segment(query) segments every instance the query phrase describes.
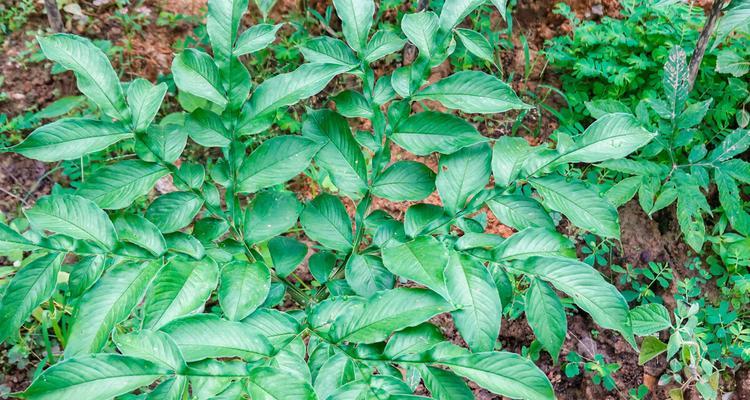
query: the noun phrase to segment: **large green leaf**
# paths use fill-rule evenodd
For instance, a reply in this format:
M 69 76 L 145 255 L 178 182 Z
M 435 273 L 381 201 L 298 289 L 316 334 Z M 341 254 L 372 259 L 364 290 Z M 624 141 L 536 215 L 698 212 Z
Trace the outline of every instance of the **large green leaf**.
M 377 30 L 372 36 L 366 47 L 362 56 L 365 62 L 372 63 L 386 56 L 402 49 L 406 42 L 406 41 L 398 35 L 396 33 L 384 30 Z
M 168 89 L 167 84 L 163 82 L 155 86 L 145 79 L 138 78 L 130 83 L 127 90 L 127 99 L 132 115 L 132 127 L 137 132 L 145 131 L 154 119 L 160 108 L 165 95 Z
M 266 141 L 252 152 L 244 161 L 238 172 L 238 192 L 252 193 L 264 188 L 284 183 L 297 175 L 308 167 L 319 146 L 312 140 L 298 136 L 287 135 L 275 137 Z
M 428 60 L 432 58 L 434 54 L 435 40 L 438 29 L 438 16 L 434 13 L 430 11 L 422 11 L 422 12 L 404 15 L 400 25 L 403 32 L 409 40 L 419 51 L 420 55 L 424 57 Z
M 441 8 L 440 19 L 440 27 L 442 31 L 447 32 L 454 28 L 474 10 L 485 2 L 484 0 L 446 0 Z
M 337 342 L 345 341 L 357 343 L 373 343 L 383 341 L 394 332 L 408 327 L 415 326 L 437 315 L 452 310 L 451 306 L 439 295 L 428 290 L 408 288 L 399 288 L 385 291 L 368 300 L 362 308 L 355 308 L 337 318 L 333 323 L 331 330 L 332 338 Z
M 160 229 L 164 233 L 171 233 L 183 228 L 190 224 L 203 206 L 203 199 L 193 192 L 172 192 L 159 197 L 146 209 L 145 217 Z
M 244 238 L 247 243 L 252 244 L 264 241 L 286 232 L 297 223 L 297 219 L 302 207 L 293 193 L 269 190 L 258 193 L 253 199 L 245 213 L 244 234 Z
M 308 112 L 302 128 L 302 135 L 318 143 L 321 147 L 315 157 L 316 164 L 327 171 L 331 180 L 341 193 L 351 198 L 358 199 L 362 197 L 367 190 L 367 168 L 364 156 L 358 144 L 352 134 L 346 119 L 337 113 L 324 109 Z
M 471 390 L 464 380 L 451 372 L 440 368 L 420 365 L 417 368 L 425 386 L 435 400 L 476 400 Z
M 554 360 L 557 360 L 567 332 L 567 319 L 561 302 L 556 293 L 545 283 L 540 280 L 533 280 L 526 294 L 525 300 L 526 308 L 526 317 L 529 325 L 532 329 L 536 338 L 542 345 L 552 356 Z
M 254 53 L 263 49 L 272 43 L 276 38 L 276 33 L 284 24 L 278 24 L 274 25 L 270 24 L 257 24 L 244 31 L 237 39 L 234 49 L 234 54 L 237 56 Z
M 78 89 L 100 107 L 105 114 L 115 119 L 126 121 L 130 116 L 118 77 L 104 53 L 89 40 L 75 35 L 65 34 L 56 34 L 38 39 L 42 51 L 47 58 L 56 62 L 68 70 L 72 70 L 76 75 Z
M 394 276 L 385 268 L 381 259 L 375 256 L 367 255 L 352 254 L 347 263 L 345 277 L 347 282 L 354 292 L 363 297 L 369 297 L 379 291 L 393 288 L 395 281 Z
M 34 243 L 20 234 L 4 223 L 0 222 L 0 255 L 4 255 L 18 251 L 26 251 L 35 249 L 36 247 Z
M 531 107 L 521 101 L 510 86 L 495 77 L 479 71 L 462 71 L 449 76 L 424 88 L 413 96 L 413 100 L 421 100 L 425 99 L 438 101 L 448 108 L 460 110 L 469 113 L 499 113 L 514 109 L 527 109 Z
M 236 40 L 241 20 L 248 7 L 248 0 L 210 0 L 208 3 L 208 10 L 206 24 L 206 31 L 210 40 L 213 53 L 217 63 L 221 69 L 225 69 L 229 67 L 234 45 Z
M 179 89 L 194 96 L 211 101 L 220 107 L 226 106 L 228 102 L 222 82 L 220 72 L 213 59 L 207 54 L 199 50 L 189 48 L 184 51 L 175 57 L 172 63 L 172 71 L 175 83 Z
M 97 120 L 78 118 L 67 118 L 59 120 L 36 129 L 21 143 L 10 149 L 15 152 L 30 158 L 48 162 L 77 159 L 86 154 L 102 150 L 115 143 L 125 139 L 133 137 L 133 132 L 123 125 Z
M 491 171 L 490 165 L 491 159 L 491 148 L 486 144 L 479 144 L 470 147 L 466 147 L 452 154 L 440 156 L 437 177 L 435 183 L 444 207 L 449 214 L 454 214 L 463 209 L 470 197 L 475 195 L 489 183 Z
M 521 260 L 534 256 L 557 255 L 575 255 L 573 243 L 565 236 L 547 228 L 527 228 L 513 234 L 509 237 L 493 250 L 493 260 L 497 262 L 512 260 Z
M 577 162 L 594 163 L 611 159 L 623 158 L 649 142 L 656 135 L 643 128 L 640 123 L 633 115 L 624 113 L 605 114 L 589 126 L 577 140 L 575 146 L 560 157 L 559 162 Z
M 9 282 L 0 301 L 0 339 L 0 343 L 11 335 L 15 334 L 36 307 L 49 298 L 54 293 L 60 268 L 63 258 L 62 254 L 52 253 L 37 258 L 21 268 Z
M 359 53 L 365 49 L 369 32 L 373 23 L 375 11 L 375 3 L 371 0 L 334 0 L 333 3 L 337 14 L 342 22 L 342 29 L 344 36 L 351 47 Z
M 174 163 L 180 156 L 186 145 L 188 134 L 186 129 L 179 125 L 172 124 L 166 125 L 151 125 L 148 129 L 145 135 L 140 135 L 136 142 L 135 151 L 138 156 L 145 161 L 165 163 Z
M 65 349 L 65 357 L 69 358 L 99 351 L 104 347 L 114 326 L 128 317 L 133 309 L 139 304 L 157 270 L 161 267 L 161 262 L 156 261 L 141 263 L 122 263 L 110 269 L 98 280 L 96 284 L 81 297 L 70 328 L 70 332 L 67 345 Z
M 94 201 L 98 206 L 104 209 L 119 209 L 127 207 L 137 198 L 148 193 L 159 179 L 169 173 L 168 169 L 160 165 L 137 160 L 125 160 L 99 169 L 91 176 L 87 177 L 85 182 L 79 187 L 76 194 Z
M 163 365 L 177 372 L 181 372 L 186 367 L 185 362 L 181 353 L 175 342 L 166 333 L 159 331 L 154 331 L 147 329 L 143 329 L 139 331 L 123 334 L 117 333 L 113 335 L 113 341 L 117 346 L 118 350 L 125 355 L 139 358 Z
M 306 245 L 293 238 L 283 236 L 279 236 L 272 239 L 268 242 L 268 247 L 274 270 L 278 276 L 283 277 L 288 276 L 301 263 L 308 252 L 308 249 Z
M 105 400 L 130 392 L 140 387 L 147 386 L 159 378 L 170 373 L 169 369 L 146 360 L 117 354 L 96 354 L 68 359 L 52 366 L 43 372 L 23 393 L 23 397 L 32 400 L 49 400 L 72 399 Z
M 328 83 L 336 76 L 351 69 L 351 66 L 322 63 L 310 63 L 302 65 L 292 72 L 278 75 L 268 79 L 259 85 L 253 94 L 247 105 L 248 117 L 252 119 L 274 111 L 283 106 L 287 106 L 314 95 L 323 90 Z
M 33 227 L 38 230 L 45 230 L 63 234 L 78 239 L 89 240 L 94 242 L 106 249 L 112 249 L 117 239 L 114 226 L 105 212 L 90 200 L 76 195 L 51 195 L 39 199 L 33 208 L 24 211 L 26 216 Z
M 300 49 L 306 61 L 310 63 L 329 64 L 344 66 L 350 69 L 356 67 L 360 62 L 349 46 L 341 40 L 332 38 L 327 36 L 320 36 L 312 39 L 299 48 Z
M 570 296 L 579 307 L 591 315 L 596 323 L 605 328 L 617 330 L 628 340 L 632 343 L 632 331 L 627 302 L 615 287 L 604 280 L 600 273 L 587 264 L 574 259 L 559 257 L 532 257 L 523 262 L 514 264 L 515 269 L 551 283 L 554 287 Z
M 255 329 L 249 325 L 238 322 L 227 321 L 210 314 L 198 314 L 177 319 L 164 326 L 160 330 L 167 333 L 175 341 L 182 352 L 186 361 L 191 362 L 209 358 L 240 357 L 251 360 L 256 360 L 261 357 L 271 355 L 274 349 L 270 342 Z
M 311 201 L 307 203 L 304 210 L 300 216 L 300 222 L 307 236 L 316 241 L 331 249 L 344 252 L 351 250 L 353 242 L 352 224 L 346 209 L 341 201 L 337 197 L 327 194 L 321 194 Z
M 118 236 L 121 241 L 126 241 L 137 245 L 149 251 L 156 256 L 160 256 L 166 252 L 167 248 L 167 244 L 163 236 L 156 225 L 155 225 L 148 220 L 138 215 L 129 214 L 125 214 L 118 217 L 114 223 Z
M 550 229 L 554 229 L 555 225 L 550 216 L 537 200 L 518 194 L 495 197 L 485 202 L 495 216 L 500 222 L 517 230 L 521 230 L 530 227 L 538 227 Z
M 299 378 L 289 374 L 282 370 L 276 368 L 266 367 L 259 367 L 254 369 L 250 372 L 247 389 L 253 400 L 316 400 L 317 396 L 312 386 Z
M 493 177 L 496 185 L 501 187 L 508 186 L 515 181 L 524 164 L 532 150 L 532 148 L 524 138 L 516 137 L 502 136 L 496 140 L 493 147 L 492 164 Z
M 417 201 L 422 200 L 430 195 L 435 189 L 435 173 L 428 167 L 420 162 L 412 161 L 397 161 L 391 165 L 373 180 L 371 190 L 374 195 L 393 201 Z
M 449 298 L 445 282 L 445 271 L 449 258 L 449 254 L 445 246 L 432 236 L 420 236 L 409 242 L 385 248 L 382 251 L 384 266 L 394 274 L 426 286 L 436 292 Z
M 583 182 L 575 180 L 569 181 L 558 175 L 554 174 L 540 178 L 535 178 L 528 180 L 531 184 L 541 195 L 546 206 L 563 214 L 575 225 L 598 235 L 611 238 L 620 238 L 620 229 L 617 211 L 607 200 L 594 190 L 586 186 Z
M 392 140 L 405 149 L 417 155 L 428 155 L 434 152 L 446 154 L 451 154 L 462 148 L 488 140 L 479 133 L 475 127 L 463 119 L 450 114 L 429 111 L 425 111 L 411 116 L 396 126 L 392 135 Z
M 158 329 L 174 319 L 193 312 L 201 308 L 217 285 L 219 274 L 218 266 L 211 258 L 206 257 L 201 260 L 192 260 L 185 258 L 177 258 L 173 259 L 159 271 L 148 291 L 143 309 L 144 309 L 143 326 L 152 329 Z
M 535 400 L 550 400 L 555 398 L 554 392 L 551 383 L 542 371 L 537 368 L 532 361 L 517 354 L 508 352 L 483 352 L 438 360 L 439 363 L 449 367 L 455 373 L 473 381 L 482 387 L 494 393 L 512 398 Z
M 250 263 L 239 261 L 234 261 L 224 266 L 221 271 L 221 282 L 218 293 L 221 308 L 228 319 L 236 321 L 246 317 L 262 304 L 268 295 L 271 283 L 271 276 L 268 267 L 261 262 Z
M 497 289 L 490 273 L 484 265 L 466 256 L 461 256 L 457 253 L 452 252 L 445 271 L 445 279 L 451 300 L 458 309 L 452 313 L 455 324 L 461 336 L 474 352 L 490 351 L 494 349 L 500 329 L 502 314 L 502 307 Z
M 429 350 L 445 340 L 439 328 L 428 322 L 396 332 L 388 341 L 383 351 L 383 355 L 391 359 L 395 360 L 403 356 L 411 354 L 418 354 Z
M 476 31 L 468 29 L 456 29 L 455 31 L 456 35 L 467 50 L 474 55 L 494 65 L 495 64 L 494 57 L 494 51 L 492 46 L 488 40 L 480 33 Z
M 77 298 L 92 286 L 93 286 L 100 277 L 108 263 L 101 255 L 82 258 L 72 266 L 70 274 L 68 278 L 68 295 L 72 298 Z
M 231 134 L 226 128 L 220 116 L 212 112 L 202 109 L 198 109 L 186 116 L 185 127 L 188 131 L 190 138 L 202 146 L 207 147 L 227 147 L 231 140 Z

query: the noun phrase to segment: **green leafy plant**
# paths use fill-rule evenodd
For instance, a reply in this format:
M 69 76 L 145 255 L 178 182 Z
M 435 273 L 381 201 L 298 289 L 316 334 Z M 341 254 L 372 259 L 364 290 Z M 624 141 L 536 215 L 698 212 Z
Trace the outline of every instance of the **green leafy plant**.
M 104 54 L 84 38 L 62 34 L 39 38 L 45 56 L 75 73 L 79 90 L 100 108 L 101 119 L 65 118 L 41 127 L 9 151 L 46 162 L 75 159 L 122 141 L 132 142 L 136 158 L 112 160 L 78 186 L 41 198 L 25 212 L 29 231 L 0 224 L 0 247 L 5 252 L 32 252 L 9 281 L 0 304 L 1 340 L 16 340 L 23 325 L 41 307 L 49 312 L 40 325 L 46 339 L 50 330 L 64 351 L 59 362 L 50 349 L 45 362 L 50 364 L 19 397 L 31 399 L 76 398 L 106 399 L 137 390 L 152 398 L 214 397 L 270 399 L 411 398 L 420 379 L 435 399 L 473 398 L 464 377 L 492 392 L 512 398 L 554 399 L 552 384 L 530 359 L 501 349 L 497 342 L 503 309 L 516 287 L 523 289 L 526 318 L 542 347 L 557 359 L 568 327 L 558 291 L 568 296 L 602 328 L 616 331 L 636 347 L 629 309 L 624 297 L 591 266 L 574 258 L 573 243 L 555 230 L 552 214 L 561 213 L 578 229 L 616 240 L 621 232 L 615 207 L 591 185 L 562 175 L 571 163 L 595 163 L 625 157 L 655 137 L 628 113 L 604 114 L 577 139 L 558 143 L 555 149 L 507 136 L 491 141 L 458 115 L 429 109 L 434 103 L 468 114 L 494 114 L 529 108 L 504 81 L 479 71 L 458 72 L 427 85 L 430 70 L 451 55 L 458 24 L 483 2 L 446 0 L 440 12 L 405 14 L 400 25 L 407 38 L 372 29 L 373 1 L 333 1 L 346 41 L 326 36 L 311 40 L 301 50 L 308 63 L 254 85 L 242 59 L 274 41 L 277 26 L 262 23 L 238 32 L 248 0 L 210 0 L 206 25 L 213 54 L 187 48 L 173 59 L 172 71 L 183 111 L 155 120 L 168 87 L 141 79 L 121 84 Z M 307 108 L 300 135 L 282 135 L 260 142 L 255 137 L 273 125 L 279 109 L 316 95 L 341 73 L 353 76 L 361 85 L 334 95 L 336 110 Z M 415 62 L 378 77 L 370 64 L 402 47 L 408 39 L 419 50 Z M 199 146 L 217 148 L 217 157 L 204 164 L 184 162 L 176 166 L 189 138 Z M 303 202 L 284 185 L 304 172 L 320 194 Z M 448 313 L 467 348 L 450 343 L 430 319 Z M 505 239 L 486 232 L 486 208 L 518 232 Z M 383 201 L 412 202 L 401 222 L 378 206 Z M 142 201 L 157 180 L 172 177 L 177 190 Z M 437 172 L 418 160 L 427 155 L 438 155 Z M 421 202 L 436 191 L 441 204 Z M 392 160 L 399 147 L 408 159 Z

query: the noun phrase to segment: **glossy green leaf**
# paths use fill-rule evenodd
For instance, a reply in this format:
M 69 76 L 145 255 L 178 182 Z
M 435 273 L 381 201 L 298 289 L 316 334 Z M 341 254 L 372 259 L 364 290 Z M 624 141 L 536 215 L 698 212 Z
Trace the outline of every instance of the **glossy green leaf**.
M 464 148 L 452 154 L 440 156 L 437 177 L 435 183 L 444 207 L 449 214 L 454 214 L 463 209 L 469 198 L 475 195 L 489 183 L 491 171 L 490 165 L 491 159 L 491 150 L 487 144 L 480 144 Z
M 237 39 L 233 52 L 237 56 L 254 53 L 263 49 L 275 41 L 277 32 L 284 24 L 257 24 L 244 31 Z
M 189 114 L 186 118 L 185 125 L 191 139 L 202 146 L 207 147 L 224 147 L 228 146 L 230 142 L 231 134 L 226 128 L 220 116 L 212 112 L 201 109 L 197 109 Z
M 484 3 L 484 0 L 447 0 L 443 5 L 440 15 L 440 29 L 447 32 L 455 27 L 468 16 L 471 12 Z
M 308 249 L 306 245 L 292 238 L 281 236 L 271 239 L 268 243 L 268 248 L 275 272 L 279 277 L 286 277 L 300 264 L 308 252 Z
M 114 225 L 120 240 L 129 242 L 137 245 L 149 251 L 156 256 L 162 255 L 167 249 L 167 244 L 163 236 L 156 225 L 155 225 L 148 220 L 138 215 L 126 214 L 120 216 L 115 220 Z
M 371 0 L 334 0 L 333 2 L 336 12 L 342 23 L 342 30 L 348 44 L 357 52 L 361 52 L 365 49 L 369 32 L 373 22 L 375 11 L 375 3 Z
M 460 118 L 450 114 L 429 111 L 425 111 L 411 116 L 396 126 L 393 133 L 392 139 L 403 148 L 417 155 L 428 155 L 434 152 L 449 154 L 456 152 L 460 149 L 486 140 L 471 124 Z
M 103 211 L 92 201 L 76 195 L 51 195 L 39 199 L 33 208 L 24 211 L 32 227 L 38 230 L 45 230 L 66 235 L 78 239 L 93 241 L 105 249 L 112 249 L 117 239 L 114 227 L 107 214 Z
M 220 303 L 222 310 L 228 319 L 235 321 L 245 318 L 261 305 L 266 298 L 270 289 L 271 279 L 270 271 L 266 265 L 260 262 L 251 263 L 236 261 L 223 266 L 221 273 L 221 282 L 218 293 Z
M 113 335 L 113 340 L 122 354 L 147 360 L 157 364 L 161 364 L 170 369 L 180 373 L 185 367 L 185 362 L 179 349 L 172 339 L 164 332 L 143 329 L 139 331 L 125 334 L 118 333 Z
M 350 68 L 357 66 L 359 62 L 358 58 L 347 44 L 340 40 L 325 36 L 313 38 L 303 45 L 300 49 L 306 61 L 312 63 L 331 64 L 343 66 Z
M 492 46 L 486 38 L 480 33 L 476 31 L 468 29 L 459 29 L 454 30 L 457 36 L 468 51 L 479 58 L 494 64 L 494 51 Z
M 637 306 L 630 311 L 630 317 L 634 333 L 639 336 L 644 336 L 653 334 L 668 328 L 672 326 L 671 320 L 669 312 L 663 305 L 654 303 Z
M 265 188 L 281 184 L 293 178 L 306 169 L 319 148 L 312 140 L 303 137 L 291 136 L 278 136 L 266 141 L 252 152 L 244 161 L 238 172 L 238 192 L 252 193 Z
M 278 369 L 267 367 L 259 367 L 254 369 L 250 372 L 247 389 L 253 400 L 316 400 L 317 397 L 313 388 L 310 384 L 298 378 Z
M 426 286 L 436 292 L 444 295 L 448 298 L 445 282 L 445 271 L 449 258 L 449 253 L 443 244 L 433 237 L 429 236 L 420 236 L 409 242 L 384 248 L 382 252 L 384 266 L 394 274 Z
M 230 62 L 242 17 L 247 10 L 248 6 L 248 0 L 209 0 L 206 24 L 206 31 L 209 37 L 213 54 L 217 64 L 225 73 L 230 66 Z
M 495 197 L 487 201 L 487 205 L 498 220 L 502 223 L 518 230 L 522 230 L 526 228 L 533 227 L 547 228 L 551 230 L 555 228 L 554 222 L 538 201 L 532 198 L 514 194 Z
M 181 156 L 182 152 L 186 146 L 188 136 L 187 132 L 181 125 L 169 124 L 167 125 L 151 125 L 148 129 L 145 135 L 140 135 L 136 143 L 135 150 L 137 155 L 145 161 L 167 163 L 174 163 Z
M 0 222 L 0 254 L 5 255 L 17 251 L 26 251 L 35 249 L 36 247 L 34 243 L 20 234 L 4 223 Z
M 345 277 L 347 282 L 354 292 L 363 297 L 369 297 L 382 290 L 392 289 L 395 283 L 395 279 L 389 270 L 385 268 L 381 259 L 374 256 L 366 255 L 352 254 L 345 268 Z
M 134 134 L 128 128 L 120 124 L 81 118 L 66 118 L 51 123 L 36 129 L 21 143 L 10 148 L 15 152 L 30 158 L 48 162 L 77 159 L 87 154 L 102 150 L 113 144 L 125 139 L 132 138 Z
M 92 256 L 83 258 L 74 264 L 72 266 L 68 279 L 68 295 L 72 298 L 76 298 L 80 296 L 87 290 L 95 284 L 102 274 L 108 263 L 103 256 Z
M 187 48 L 173 59 L 172 66 L 172 71 L 175 83 L 179 89 L 199 98 L 205 99 L 214 103 L 220 107 L 225 107 L 228 102 L 222 81 L 219 69 L 212 58 L 207 54 L 199 50 Z
M 160 229 L 164 233 L 171 233 L 183 228 L 190 224 L 203 206 L 203 200 L 197 195 L 192 192 L 172 192 L 165 195 L 158 197 L 149 207 L 146 211 L 145 217 Z
M 162 264 L 157 261 L 141 263 L 123 263 L 111 268 L 98 280 L 96 284 L 81 297 L 71 325 L 67 345 L 65 349 L 65 357 L 69 358 L 100 351 L 106 343 L 115 325 L 128 318 L 133 309 L 139 304 L 149 284 Z
M 383 30 L 377 30 L 372 36 L 363 52 L 363 58 L 365 62 L 372 63 L 386 56 L 402 49 L 406 42 L 406 41 L 396 34 L 392 32 Z
M 532 150 L 532 148 L 524 138 L 503 136 L 496 140 L 493 147 L 492 164 L 493 177 L 496 185 L 501 187 L 508 186 L 516 179 L 521 171 L 524 164 Z
M 391 165 L 373 180 L 371 187 L 372 194 L 393 201 L 417 201 L 422 200 L 429 196 L 435 189 L 435 173 L 424 164 L 414 161 L 397 161 Z
M 523 260 L 533 256 L 575 255 L 574 246 L 571 240 L 555 231 L 545 228 L 527 228 L 514 234 L 509 237 L 493 250 L 493 261 Z
M 397 359 L 402 356 L 410 354 L 418 354 L 429 350 L 445 340 L 439 328 L 429 323 L 425 323 L 396 332 L 388 341 L 383 352 L 385 356 L 391 359 Z
M 144 78 L 138 78 L 129 84 L 127 91 L 127 101 L 132 114 L 132 125 L 134 130 L 138 132 L 145 131 L 154 119 L 160 108 L 165 95 L 168 89 L 167 84 L 163 82 L 156 85 L 152 84 Z
M 461 71 L 453 74 L 426 87 L 413 96 L 413 100 L 435 100 L 452 109 L 456 109 L 468 113 L 499 113 L 514 109 L 527 109 L 531 107 L 521 101 L 510 86 L 495 77 L 479 71 Z
M 95 171 L 93 175 L 87 177 L 85 182 L 79 188 L 75 194 L 94 201 L 98 206 L 104 209 L 119 209 L 127 207 L 132 204 L 135 199 L 148 193 L 159 179 L 169 173 L 168 169 L 160 165 L 137 160 L 125 160 L 106 166 Z
M 436 36 L 438 29 L 438 18 L 436 14 L 430 11 L 424 11 L 417 13 L 404 15 L 401 24 L 401 29 L 409 40 L 419 51 L 422 56 L 429 60 L 433 57 Z
M 560 157 L 559 162 L 581 162 L 594 163 L 611 159 L 623 158 L 648 143 L 657 135 L 644 129 L 639 122 L 633 115 L 625 113 L 615 113 L 605 115 L 591 124 L 577 140 L 575 147 L 566 152 Z
M 353 242 L 352 224 L 346 209 L 341 201 L 337 198 L 331 195 L 325 194 L 321 194 L 313 200 L 307 203 L 300 217 L 300 222 L 307 236 L 329 248 L 339 251 L 346 252 L 352 248 Z
M 302 208 L 301 205 L 292 192 L 269 191 L 258 192 L 248 207 L 245 213 L 245 218 L 244 229 L 245 227 L 244 239 L 248 244 L 252 244 L 264 241 L 286 232 L 291 228 L 296 225 L 298 216 Z
M 551 355 L 554 360 L 557 360 L 567 332 L 567 321 L 564 309 L 556 293 L 545 283 L 539 280 L 533 280 L 526 294 L 525 300 L 526 308 L 526 318 L 536 338 Z
M 451 372 L 440 368 L 421 365 L 417 367 L 425 386 L 435 400 L 474 400 L 475 398 L 471 390 L 462 378 Z

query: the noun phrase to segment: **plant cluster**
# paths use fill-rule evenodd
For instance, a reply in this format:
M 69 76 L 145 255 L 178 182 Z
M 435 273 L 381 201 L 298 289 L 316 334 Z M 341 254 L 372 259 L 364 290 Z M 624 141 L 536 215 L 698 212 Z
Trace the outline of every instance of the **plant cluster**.
M 574 227 L 616 240 L 621 233 L 616 208 L 591 185 L 563 174 L 569 165 L 623 159 L 656 137 L 628 112 L 604 113 L 576 139 L 538 147 L 515 137 L 486 138 L 470 123 L 445 108 L 468 114 L 494 114 L 529 108 L 504 81 L 481 71 L 462 71 L 428 84 L 431 69 L 447 60 L 459 39 L 468 49 L 487 40 L 477 32 L 456 27 L 484 1 L 447 0 L 439 12 L 406 13 L 400 23 L 404 36 L 372 28 L 375 5 L 369 0 L 333 1 L 346 40 L 321 35 L 300 48 L 306 62 L 294 70 L 254 83 L 244 59 L 272 43 L 279 26 L 263 23 L 240 30 L 248 0 L 210 0 L 206 27 L 213 54 L 190 47 L 174 57 L 172 72 L 183 111 L 157 118 L 168 87 L 141 79 L 121 83 L 104 54 L 87 39 L 62 33 L 38 38 L 45 56 L 76 75 L 79 90 L 101 110 L 100 118 L 63 118 L 41 127 L 9 151 L 46 162 L 73 160 L 119 143 L 131 143 L 135 157 L 110 160 L 74 188 L 60 188 L 23 212 L 30 226 L 0 224 L 0 248 L 5 253 L 30 252 L 6 286 L 0 305 L 0 340 L 16 341 L 24 331 L 37 329 L 48 344 L 54 339 L 64 351 L 59 361 L 49 345 L 45 361 L 49 365 L 19 397 L 31 399 L 86 398 L 107 399 L 137 390 L 145 398 L 171 399 L 249 396 L 254 399 L 420 398 L 413 394 L 420 381 L 435 399 L 461 399 L 474 397 L 463 377 L 492 392 L 512 398 L 551 399 L 555 396 L 549 379 L 529 358 L 503 350 L 497 341 L 504 309 L 512 296 L 523 295 L 526 319 L 542 348 L 557 360 L 568 329 L 560 292 L 604 329 L 617 331 L 635 348 L 635 327 L 654 323 L 652 314 L 632 314 L 624 297 L 591 266 L 576 259 L 573 243 L 558 232 L 552 215 L 564 215 Z M 307 107 L 300 135 L 286 134 L 259 141 L 277 119 L 278 110 L 319 94 L 338 75 L 351 75 L 359 85 L 331 97 L 336 109 Z M 376 73 L 371 64 L 400 49 L 408 42 L 419 50 L 415 61 L 388 74 Z M 217 157 L 204 164 L 187 162 L 176 165 L 188 142 L 216 150 Z M 449 314 L 466 347 L 451 344 L 430 319 Z M 320 194 L 304 200 L 285 185 L 303 173 Z M 503 223 L 518 231 L 507 238 L 486 232 L 486 206 Z M 376 206 L 380 201 L 413 202 L 400 221 Z M 147 197 L 156 181 L 170 175 L 178 191 Z M 439 156 L 437 172 L 418 160 L 429 154 Z M 394 160 L 393 150 L 403 148 L 408 159 Z M 423 201 L 436 191 L 441 205 Z

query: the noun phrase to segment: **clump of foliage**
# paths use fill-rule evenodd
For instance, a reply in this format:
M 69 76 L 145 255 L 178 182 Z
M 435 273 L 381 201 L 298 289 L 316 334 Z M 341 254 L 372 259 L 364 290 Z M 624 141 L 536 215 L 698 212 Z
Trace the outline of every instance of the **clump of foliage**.
M 206 25 L 213 53 L 188 48 L 173 58 L 172 71 L 183 111 L 156 119 L 168 87 L 141 79 L 121 84 L 104 54 L 86 39 L 61 33 L 39 39 L 44 55 L 76 75 L 79 90 L 100 108 L 101 118 L 64 118 L 36 129 L 25 141 L 7 150 L 47 162 L 76 159 L 119 142 L 132 142 L 135 157 L 110 160 L 75 189 L 60 189 L 24 211 L 30 227 L 27 231 L 0 224 L 0 249 L 7 253 L 30 252 L 6 286 L 0 305 L 0 340 L 17 341 L 22 331 L 35 330 L 64 349 L 61 361 L 49 345 L 45 361 L 49 365 L 19 397 L 31 399 L 75 398 L 106 399 L 138 390 L 147 398 L 180 399 L 184 396 L 269 399 L 411 398 L 420 380 L 435 399 L 473 398 L 465 378 L 492 392 L 512 398 L 554 399 L 552 384 L 531 359 L 503 350 L 497 341 L 504 307 L 515 294 L 524 296 L 526 318 L 542 348 L 557 359 L 567 332 L 566 315 L 558 292 L 564 294 L 602 328 L 617 331 L 635 348 L 634 326 L 649 322 L 649 315 L 632 316 L 624 297 L 591 266 L 576 259 L 572 242 L 558 232 L 552 214 L 563 214 L 577 229 L 618 240 L 620 229 L 616 208 L 592 186 L 563 174 L 570 164 L 595 163 L 624 158 L 656 137 L 629 113 L 603 114 L 575 140 L 560 141 L 556 147 L 532 146 L 520 137 L 485 138 L 473 125 L 455 114 L 428 109 L 434 103 L 468 114 L 494 114 L 529 108 L 504 81 L 480 71 L 462 71 L 427 85 L 431 69 L 452 54 L 456 35 L 478 38 L 476 32 L 457 31 L 458 24 L 483 2 L 446 0 L 439 14 L 430 11 L 404 15 L 400 25 L 406 39 L 392 32 L 372 31 L 373 1 L 334 1 L 345 41 L 327 36 L 312 39 L 301 50 L 307 62 L 294 70 L 254 83 L 242 59 L 272 43 L 278 26 L 261 23 L 239 32 L 247 0 L 210 0 Z M 336 76 L 351 74 L 361 85 L 334 95 L 336 110 L 307 108 L 300 135 L 281 135 L 260 142 L 256 137 L 274 124 L 278 110 L 320 93 Z M 376 74 L 370 64 L 403 47 L 408 39 L 418 50 L 417 60 L 386 75 Z M 216 150 L 217 157 L 204 164 L 185 162 L 176 167 L 188 140 Z M 304 202 L 285 184 L 304 172 L 322 193 Z M 430 319 L 449 314 L 467 348 L 450 343 Z M 516 232 L 506 239 L 486 232 L 485 206 Z M 400 221 L 375 206 L 378 200 L 413 203 Z M 144 199 L 159 178 L 171 176 L 178 191 Z M 429 154 L 439 156 L 437 173 L 418 160 Z M 391 160 L 395 145 L 407 151 L 409 160 Z M 421 202 L 437 190 L 442 205 Z M 298 269 L 309 272 L 313 281 L 299 279 Z
M 621 18 L 604 17 L 599 21 L 581 21 L 565 3 L 558 4 L 557 12 L 566 17 L 572 27 L 572 34 L 559 36 L 549 41 L 545 52 L 552 69 L 560 74 L 561 90 L 569 107 L 558 111 L 564 130 L 572 134 L 582 131 L 585 122 L 591 115 L 585 104 L 590 101 L 616 99 L 632 109 L 643 99 L 658 97 L 661 77 L 661 68 L 666 63 L 671 49 L 675 46 L 682 46 L 687 54 L 692 53 L 705 20 L 703 9 L 689 2 L 678 2 L 651 0 L 621 0 Z M 750 41 L 744 37 L 730 37 L 731 45 L 717 50 L 716 45 L 706 53 L 691 96 L 698 98 L 714 97 L 713 107 L 708 112 L 704 124 L 712 130 L 725 129 L 734 121 L 735 115 L 743 109 L 737 105 L 747 104 L 750 94 L 747 81 L 738 75 L 726 76 L 727 71 L 741 71 L 743 63 L 738 61 L 750 59 Z M 719 25 L 720 32 L 717 43 L 727 37 L 731 20 Z

